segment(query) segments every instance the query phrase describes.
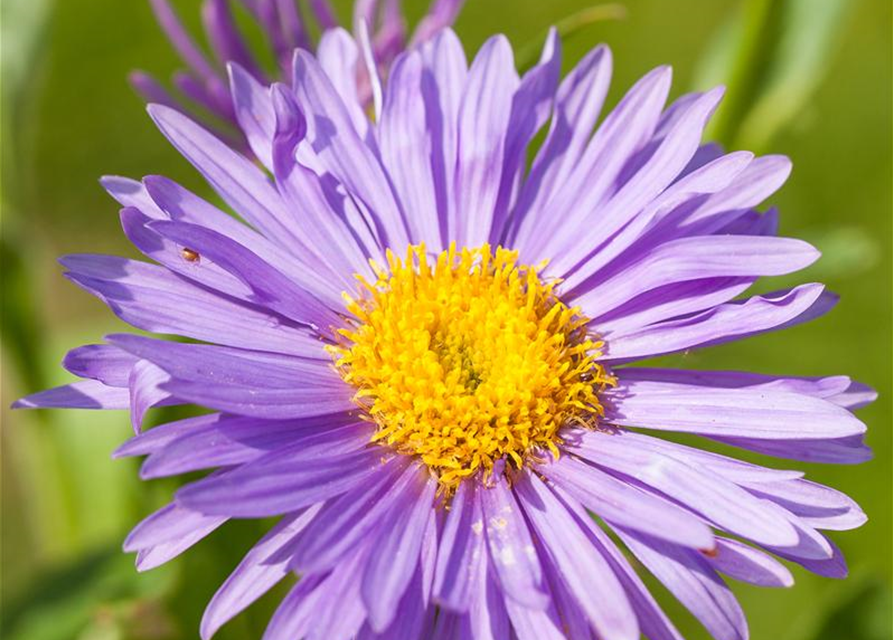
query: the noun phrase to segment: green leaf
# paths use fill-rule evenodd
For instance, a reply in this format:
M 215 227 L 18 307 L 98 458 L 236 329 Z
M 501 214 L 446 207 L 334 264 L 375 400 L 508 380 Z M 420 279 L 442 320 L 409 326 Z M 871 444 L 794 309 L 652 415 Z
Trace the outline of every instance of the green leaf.
M 708 133 L 731 148 L 765 149 L 779 132 L 800 116 L 826 73 L 848 11 L 853 3 L 842 0 L 747 0 L 737 14 L 719 29 L 696 75 L 695 87 L 702 88 L 724 82 L 728 87 L 727 96 Z

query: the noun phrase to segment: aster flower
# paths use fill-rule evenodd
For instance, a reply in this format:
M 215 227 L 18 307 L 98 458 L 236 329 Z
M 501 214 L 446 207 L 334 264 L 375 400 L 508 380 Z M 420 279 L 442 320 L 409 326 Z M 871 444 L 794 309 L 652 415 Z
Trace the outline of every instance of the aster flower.
M 84 380 L 24 398 L 18 406 L 129 409 L 137 433 L 115 455 L 145 456 L 144 479 L 213 469 L 136 527 L 125 543 L 142 571 L 169 561 L 232 518 L 280 518 L 248 553 L 209 603 L 200 629 L 204 639 L 291 573 L 300 576 L 268 626 L 265 638 L 529 638 L 672 639 L 681 637 L 633 569 L 634 556 L 719 640 L 747 638 L 746 618 L 722 576 L 766 587 L 790 586 L 793 577 L 778 557 L 830 578 L 847 573 L 840 550 L 821 532 L 857 528 L 866 518 L 850 497 L 805 479 L 800 471 L 765 467 L 660 437 L 671 432 L 794 461 L 852 464 L 870 457 L 854 410 L 875 398 L 872 390 L 843 376 L 813 378 L 635 366 L 645 358 L 728 342 L 802 323 L 827 311 L 835 300 L 819 283 L 741 298 L 759 277 L 792 273 L 814 262 L 819 253 L 805 242 L 776 236 L 777 211 L 756 209 L 789 175 L 786 158 L 723 151 L 700 140 L 723 90 L 682 96 L 666 108 L 670 69 L 658 68 L 637 82 L 597 127 L 612 69 L 608 48 L 593 49 L 561 80 L 559 40 L 551 33 L 538 64 L 519 78 L 507 39 L 494 36 L 468 65 L 457 37 L 449 29 L 398 56 L 385 83 L 373 72 L 374 115 L 367 117 L 346 64 L 326 65 L 305 50 L 296 51 L 290 85 L 231 82 L 235 115 L 262 169 L 175 109 L 150 105 L 151 118 L 242 221 L 164 177 L 106 178 L 103 185 L 120 202 L 123 231 L 151 262 L 79 254 L 62 259 L 72 281 L 102 299 L 123 320 L 144 331 L 190 338 L 187 342 L 124 334 L 70 351 L 63 365 Z M 207 413 L 139 432 L 147 410 L 163 404 L 195 404 Z M 347 62 L 360 48 L 345 31 L 326 33 Z M 540 128 L 548 129 L 528 169 L 527 150 Z
M 275 80 L 286 82 L 292 77 L 291 63 L 295 47 L 313 51 L 316 47 L 314 31 L 326 31 L 338 27 L 338 18 L 328 0 L 234 0 L 253 20 L 261 31 L 266 47 L 279 68 L 270 74 L 251 50 L 234 14 L 232 0 L 204 0 L 201 12 L 205 33 L 213 53 L 213 59 L 209 59 L 185 28 L 168 0 L 149 0 L 157 21 L 188 69 L 174 74 L 172 82 L 183 98 L 174 97 L 153 76 L 143 71 L 135 71 L 130 74 L 131 86 L 149 102 L 163 104 L 200 118 L 219 135 L 245 151 L 227 79 L 227 72 L 233 82 L 268 85 Z M 343 77 L 345 83 L 355 83 L 359 101 L 367 105 L 372 99 L 372 87 L 369 81 L 368 65 L 384 76 L 395 57 L 409 45 L 426 41 L 439 30 L 452 24 L 465 0 L 433 0 L 428 12 L 409 36 L 400 0 L 356 0 L 353 10 L 353 29 L 364 45 L 362 56 L 351 47 L 352 58 L 339 48 L 343 44 L 339 38 L 321 38 L 318 44 L 317 55 L 321 65 Z

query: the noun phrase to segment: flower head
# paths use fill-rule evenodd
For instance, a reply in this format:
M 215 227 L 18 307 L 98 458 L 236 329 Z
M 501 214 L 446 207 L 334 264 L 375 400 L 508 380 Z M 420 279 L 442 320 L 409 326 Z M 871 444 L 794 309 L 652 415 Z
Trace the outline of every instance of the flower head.
M 836 578 L 846 571 L 839 550 L 819 531 L 856 528 L 866 519 L 854 501 L 793 471 L 768 468 L 661 438 L 663 432 L 682 433 L 775 457 L 814 462 L 857 463 L 870 456 L 853 410 L 875 398 L 872 390 L 843 376 L 807 378 L 635 366 L 645 358 L 736 340 L 810 320 L 830 308 L 833 298 L 818 284 L 740 298 L 759 277 L 795 273 L 819 255 L 805 242 L 776 236 L 776 212 L 756 209 L 789 175 L 787 159 L 725 152 L 700 140 L 722 91 L 685 95 L 665 109 L 671 73 L 663 67 L 644 76 L 596 128 L 612 70 L 609 51 L 597 47 L 561 80 L 559 41 L 551 34 L 538 64 L 519 78 L 505 37 L 489 39 L 469 67 L 455 34 L 447 30 L 399 55 L 384 82 L 373 70 L 374 117 L 370 118 L 356 92 L 353 71 L 296 51 L 291 85 L 231 81 L 235 115 L 262 169 L 176 110 L 154 104 L 149 111 L 160 128 L 244 223 L 164 177 L 106 178 L 103 184 L 121 202 L 123 231 L 153 263 L 90 254 L 64 258 L 70 280 L 101 298 L 125 321 L 146 331 L 190 338 L 187 342 L 120 334 L 70 352 L 64 365 L 85 380 L 25 398 L 18 405 L 129 409 L 137 432 L 148 409 L 163 404 L 195 404 L 209 412 L 138 433 L 117 455 L 146 455 L 144 478 L 217 469 L 178 491 L 172 503 L 140 523 L 125 543 L 143 570 L 168 561 L 232 518 L 281 518 L 247 554 L 210 603 L 201 627 L 205 638 L 290 573 L 301 576 L 269 623 L 266 638 L 600 638 L 614 640 L 681 637 L 636 573 L 618 540 L 720 640 L 747 638 L 747 620 L 721 575 L 767 587 L 790 586 L 793 578 L 777 557 Z M 357 49 L 345 31 L 332 31 L 322 40 Z M 526 160 L 531 140 L 549 123 L 529 169 Z
M 173 75 L 173 83 L 182 97 L 174 97 L 155 78 L 143 71 L 133 71 L 130 76 L 131 85 L 149 102 L 162 104 L 199 116 L 218 134 L 243 151 L 247 150 L 239 127 L 227 80 L 227 70 L 233 81 L 266 86 L 281 77 L 283 82 L 292 77 L 291 66 L 294 48 L 316 51 L 322 65 L 344 76 L 344 82 L 354 84 L 360 103 L 367 104 L 373 99 L 367 64 L 385 76 L 395 57 L 409 45 L 424 42 L 439 30 L 452 24 L 465 0 L 434 0 L 428 12 L 409 38 L 400 0 L 357 0 L 354 5 L 353 26 L 360 42 L 360 49 L 337 38 L 323 37 L 315 44 L 313 32 L 317 30 L 324 32 L 338 27 L 338 18 L 328 0 L 204 0 L 201 9 L 203 26 L 215 59 L 209 59 L 185 28 L 168 0 L 149 0 L 157 21 L 188 68 Z M 271 74 L 252 52 L 233 12 L 234 5 L 246 12 L 261 31 L 265 46 L 275 59 L 278 69 Z

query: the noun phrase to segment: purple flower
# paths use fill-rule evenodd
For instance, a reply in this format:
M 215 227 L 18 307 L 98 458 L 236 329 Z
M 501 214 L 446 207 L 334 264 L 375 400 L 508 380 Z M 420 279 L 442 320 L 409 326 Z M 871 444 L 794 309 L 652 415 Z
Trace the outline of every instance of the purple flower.
M 368 69 L 371 64 L 384 76 L 397 55 L 409 45 L 425 42 L 441 29 L 453 24 L 465 0 L 433 0 L 429 10 L 409 38 L 400 0 L 356 0 L 353 13 L 353 28 L 362 46 L 362 53 L 352 44 L 346 52 L 340 48 L 345 45 L 341 38 L 322 38 L 317 46 L 311 31 L 315 29 L 325 31 L 338 27 L 338 19 L 328 0 L 236 0 L 261 29 L 269 53 L 275 58 L 278 70 L 270 75 L 252 52 L 239 28 L 229 0 L 203 0 L 201 13 L 205 32 L 215 59 L 209 59 L 185 28 L 168 0 L 149 0 L 159 24 L 188 68 L 173 75 L 173 84 L 182 96 L 176 97 L 151 75 L 140 70 L 130 73 L 130 83 L 148 102 L 163 104 L 205 120 L 208 127 L 242 151 L 246 150 L 228 85 L 226 69 L 233 83 L 268 85 L 277 79 L 286 82 L 293 77 L 291 64 L 295 47 L 311 51 L 316 48 L 320 64 L 349 82 L 352 75 L 358 98 L 365 105 L 373 99 Z M 218 130 L 214 121 L 222 122 L 224 126 Z
M 141 473 L 147 479 L 215 468 L 210 475 L 179 490 L 171 504 L 139 523 L 125 543 L 142 571 L 169 561 L 231 518 L 281 518 L 247 554 L 208 606 L 201 628 L 204 639 L 290 573 L 301 576 L 269 624 L 265 638 L 472 638 L 662 640 L 681 637 L 637 575 L 617 539 L 720 640 L 747 638 L 745 615 L 721 576 L 769 587 L 790 586 L 793 577 L 777 557 L 833 578 L 847 573 L 840 551 L 821 531 L 857 528 L 866 517 L 853 500 L 794 471 L 769 468 L 665 440 L 662 432 L 681 433 L 774 457 L 846 465 L 868 459 L 863 425 L 851 411 L 875 399 L 874 391 L 843 376 L 811 378 L 631 366 L 642 359 L 735 340 L 805 322 L 829 310 L 835 299 L 819 283 L 741 298 L 758 277 L 795 273 L 819 257 L 815 248 L 776 234 L 777 213 L 755 209 L 786 180 L 791 164 L 783 157 L 724 152 L 700 139 L 723 91 L 684 95 L 665 109 L 671 71 L 660 67 L 642 78 L 596 128 L 611 75 L 610 52 L 599 46 L 561 80 L 559 43 L 551 33 L 538 64 L 519 78 L 507 39 L 491 38 L 468 66 L 457 37 L 448 30 L 398 56 L 385 83 L 373 72 L 374 118 L 367 117 L 351 68 L 360 48 L 346 32 L 334 29 L 323 36 L 319 59 L 300 48 L 294 55 L 292 83 L 265 88 L 235 66 L 231 83 L 235 115 L 263 170 L 173 108 L 149 106 L 154 122 L 244 223 L 164 177 L 106 178 L 103 185 L 121 203 L 123 231 L 153 263 L 90 254 L 65 257 L 66 275 L 140 330 L 189 338 L 189 343 L 122 334 L 69 352 L 63 365 L 84 380 L 24 398 L 18 406 L 129 409 L 137 435 L 115 455 L 147 456 Z M 164 404 L 195 404 L 210 412 L 138 433 L 146 411 Z M 544 126 L 548 130 L 528 169 L 527 147 Z

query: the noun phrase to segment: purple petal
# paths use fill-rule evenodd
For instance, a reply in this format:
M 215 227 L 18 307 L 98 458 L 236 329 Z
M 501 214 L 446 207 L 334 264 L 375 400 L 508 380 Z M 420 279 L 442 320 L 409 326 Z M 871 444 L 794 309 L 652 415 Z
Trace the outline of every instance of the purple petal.
M 366 450 L 338 456 L 325 456 L 297 465 L 293 463 L 294 451 L 286 449 L 267 454 L 235 469 L 188 485 L 178 491 L 176 495 L 177 502 L 190 509 L 210 515 L 227 515 L 231 517 L 264 517 L 292 512 L 342 494 L 372 476 L 380 464 L 381 453 L 376 450 Z
M 344 28 L 336 28 L 323 33 L 316 52 L 317 60 L 331 82 L 333 87 L 340 97 L 354 127 L 360 136 L 365 138 L 370 127 L 370 120 L 364 111 L 357 92 L 357 79 L 360 68 L 359 63 L 360 54 L 356 42 Z
M 437 484 L 422 467 L 416 470 L 417 477 L 412 493 L 391 506 L 390 512 L 380 524 L 377 534 L 370 538 L 370 543 L 375 550 L 368 562 L 362 577 L 361 592 L 369 617 L 369 623 L 373 630 L 381 632 L 387 628 L 398 614 L 398 605 L 419 565 L 419 557 L 431 510 Z
M 330 361 L 317 337 L 306 330 L 280 316 L 208 291 L 197 286 L 161 267 L 110 256 L 79 255 L 65 257 L 60 262 L 72 271 L 66 277 L 102 299 L 119 317 L 132 325 L 149 332 L 175 334 L 200 340 L 262 350 L 321 358 Z
M 301 251 L 305 246 L 299 230 L 284 208 L 277 192 L 261 171 L 249 161 L 185 116 L 168 108 L 158 105 L 149 105 L 148 110 L 158 127 L 184 157 L 196 167 L 224 201 L 268 238 L 285 246 L 292 244 L 299 249 L 296 253 L 299 260 Z
M 830 557 L 818 559 L 799 557 L 793 554 L 788 554 L 783 550 L 773 549 L 773 552 L 783 558 L 798 564 L 807 570 L 820 576 L 837 579 L 842 579 L 847 577 L 848 573 L 848 568 L 842 552 L 832 541 L 826 539 L 826 543 L 831 549 Z
M 605 279 L 574 300 L 593 320 L 618 307 L 631 298 L 653 289 L 680 282 L 710 278 L 771 276 L 788 274 L 803 269 L 819 257 L 819 252 L 808 244 L 799 240 L 785 238 L 750 236 L 707 236 L 673 240 L 660 245 L 642 259 Z
M 359 595 L 359 582 L 356 578 L 368 554 L 366 546 L 356 550 L 327 576 L 304 576 L 281 603 L 263 636 L 264 640 L 292 640 L 305 637 L 309 640 L 326 640 L 330 638 L 351 638 L 360 630 L 366 617 L 366 613 Z
M 559 495 L 566 506 L 575 516 L 576 521 L 587 533 L 595 552 L 599 553 L 608 563 L 612 571 L 622 585 L 635 612 L 643 635 L 651 640 L 682 640 L 681 635 L 653 597 L 625 556 L 617 547 L 611 539 L 592 519 L 588 514 L 565 493 L 560 486 L 552 489 Z
M 146 190 L 162 212 L 158 219 L 169 219 L 194 224 L 214 230 L 228 237 L 261 256 L 274 267 L 297 282 L 306 280 L 307 266 L 294 258 L 294 246 L 283 246 L 267 239 L 244 224 L 169 179 L 159 176 L 148 176 L 144 180 Z M 331 285 L 335 290 L 332 294 L 340 292 L 336 285 Z M 313 261 L 314 267 L 319 266 L 318 261 Z
M 264 453 L 302 443 L 304 456 L 313 456 L 323 447 L 327 452 L 338 455 L 359 449 L 369 443 L 371 427 L 365 423 L 357 423 L 355 418 L 344 414 L 321 418 L 275 422 L 232 416 L 225 416 L 216 421 L 195 427 L 155 450 L 143 464 L 140 476 L 145 479 L 175 475 L 215 467 L 231 466 L 251 461 Z
M 16 409 L 27 408 L 60 408 L 83 409 L 130 409 L 129 391 L 125 388 L 108 386 L 96 380 L 85 380 L 56 387 L 32 394 L 15 401 L 11 406 Z
M 431 5 L 427 13 L 419 22 L 412 37 L 411 44 L 415 44 L 423 42 L 433 37 L 438 31 L 453 24 L 464 3 L 464 0 L 434 0 Z
M 606 560 L 593 546 L 570 512 L 548 488 L 534 474 L 524 473 L 515 486 L 525 512 L 539 536 L 547 553 L 600 637 L 613 640 L 635 640 L 639 638 L 637 619 L 623 588 Z
M 429 118 L 426 95 L 422 89 L 425 71 L 421 52 L 411 51 L 398 58 L 391 70 L 387 85 L 379 128 L 379 136 L 383 163 L 391 176 L 404 208 L 414 213 L 407 220 L 413 242 L 426 242 L 426 247 L 431 251 L 439 252 L 443 249 L 435 188 L 435 179 L 431 164 L 433 140 L 428 132 Z
M 265 81 L 265 75 L 250 52 L 236 25 L 227 0 L 206 0 L 202 7 L 202 19 L 212 48 L 221 66 L 233 62 L 240 65 L 249 71 L 259 81 Z
M 239 126 L 244 133 L 253 152 L 266 168 L 272 169 L 272 141 L 275 129 L 275 119 L 268 90 L 254 76 L 237 63 L 231 61 L 227 67 L 229 75 L 231 92 L 236 116 Z
M 186 31 L 167 0 L 150 0 L 153 10 L 160 25 L 167 35 L 170 41 L 183 59 L 196 73 L 205 78 L 214 77 L 217 73 Z
M 709 563 L 714 569 L 738 580 L 763 587 L 791 587 L 794 583 L 794 578 L 786 567 L 770 556 L 748 545 L 732 539 L 718 537 L 715 553 L 706 556 Z
M 494 482 L 493 486 L 482 489 L 480 494 L 490 561 L 503 592 L 523 607 L 543 610 L 548 604 L 548 598 L 544 592 L 544 578 L 528 526 L 516 499 L 503 480 L 499 479 Z
M 100 180 L 102 187 L 117 201 L 124 207 L 133 207 L 138 209 L 144 214 L 154 219 L 161 219 L 166 217 L 164 213 L 153 200 L 147 189 L 141 182 L 120 176 L 103 176 Z
M 213 230 L 196 225 L 178 222 L 157 221 L 149 224 L 150 228 L 168 239 L 190 248 L 203 255 L 207 255 L 212 261 L 250 287 L 254 294 L 254 302 L 294 320 L 309 325 L 314 328 L 326 328 L 339 323 L 339 317 L 317 297 L 325 294 L 319 287 L 312 284 L 310 280 L 319 277 L 308 274 L 304 281 L 296 283 L 242 245 Z
M 469 71 L 459 111 L 457 132 L 459 156 L 456 167 L 454 190 L 455 204 L 455 217 L 451 220 L 450 237 L 455 239 L 459 246 L 478 246 L 489 238 L 503 164 L 512 101 L 520 81 L 515 70 L 511 46 L 505 36 L 493 36 L 482 46 Z
M 483 516 L 480 503 L 480 496 L 473 483 L 464 481 L 459 486 L 452 500 L 450 509 L 447 515 L 442 538 L 439 547 L 434 579 L 433 594 L 437 602 L 454 611 L 465 612 L 475 601 L 473 590 L 478 566 L 483 555 Z
M 374 152 L 361 138 L 351 122 L 345 106 L 324 71 L 309 53 L 295 50 L 293 83 L 298 103 L 307 120 L 308 129 L 307 137 L 321 165 L 344 185 L 355 200 L 369 215 L 370 226 L 378 232 L 386 235 L 382 243 L 400 253 L 409 242 L 403 213 L 393 194 L 388 178 Z
M 500 590 L 492 566 L 484 553 L 478 562 L 473 563 L 472 596 L 467 615 L 463 617 L 460 630 L 460 637 L 464 640 L 468 638 L 484 640 L 508 640 L 511 636 L 511 627 L 506 608 L 506 600 Z M 446 612 L 445 608 L 440 611 Z
M 552 250 L 547 254 L 559 256 L 549 267 L 550 273 L 562 276 L 625 225 L 635 213 L 641 210 L 676 180 L 698 148 L 703 130 L 722 97 L 723 88 L 716 88 L 697 99 L 664 138 L 657 143 L 657 148 L 640 169 L 607 200 L 599 203 L 599 224 L 594 225 L 587 222 L 593 210 L 594 202 L 584 199 L 578 204 L 570 204 L 564 227 L 577 233 L 558 233 L 553 237 L 560 240 L 551 244 Z M 583 280 L 592 274 L 591 265 L 583 266 L 577 276 Z
M 549 214 L 544 205 L 558 192 L 574 169 L 590 138 L 608 90 L 612 67 L 611 51 L 603 45 L 591 50 L 564 79 L 557 90 L 549 133 L 535 159 L 529 174 L 523 184 L 515 208 L 513 224 L 509 237 L 513 239 L 517 236 L 523 238 L 538 226 L 541 217 Z M 517 246 L 523 243 L 517 242 L 511 243 Z
M 606 200 L 615 180 L 631 155 L 643 145 L 652 135 L 670 87 L 671 73 L 669 68 L 661 67 L 644 76 L 625 96 L 597 130 L 562 187 L 551 201 L 542 204 L 550 210 L 548 216 L 536 216 L 538 223 L 536 228 L 530 226 L 528 236 L 519 236 L 517 245 L 525 256 L 558 255 L 556 240 L 568 240 L 568 234 L 553 233 L 559 224 L 564 225 L 573 210 L 577 217 L 590 212 Z M 587 244 L 589 252 L 596 247 Z M 583 256 L 576 256 L 573 265 Z M 579 229 L 574 225 L 576 232 L 579 240 Z
M 188 434 L 194 430 L 199 431 L 212 426 L 223 418 L 220 414 L 215 413 L 206 415 L 184 419 L 160 425 L 129 439 L 116 449 L 112 457 L 115 458 L 150 454 L 160 450 L 175 440 Z
M 654 226 L 662 218 L 675 210 L 703 200 L 704 196 L 718 192 L 727 187 L 753 161 L 753 154 L 746 152 L 737 152 L 721 156 L 679 179 L 652 200 L 616 234 L 585 261 L 580 270 L 571 274 L 564 285 L 566 289 L 575 288 L 578 284 L 595 280 L 601 269 L 616 259 L 632 260 L 641 255 L 646 255 L 651 248 L 669 239 L 664 235 L 649 243 L 639 240 L 648 236 L 649 228 Z
M 692 466 L 659 450 L 650 450 L 643 445 L 643 441 L 628 441 L 624 435 L 611 435 L 598 432 L 587 432 L 583 436 L 577 450 L 580 455 L 601 467 L 634 479 L 654 489 L 699 513 L 718 526 L 738 535 L 761 543 L 787 546 L 796 542 L 798 536 L 781 511 L 772 502 L 756 498 L 738 486 L 706 468 Z
M 636 449 L 640 448 L 677 459 L 693 467 L 705 469 L 737 484 L 751 484 L 761 486 L 766 483 L 783 482 L 800 478 L 804 475 L 803 472 L 791 470 L 781 470 L 759 466 L 708 451 L 629 431 L 623 431 L 618 434 L 631 447 Z
M 374 274 L 367 263 L 369 257 L 383 259 L 378 244 L 353 202 L 338 192 L 340 185 L 332 185 L 331 175 L 326 173 L 325 180 L 307 166 L 299 162 L 296 153 L 304 157 L 305 148 L 306 122 L 290 89 L 280 84 L 273 84 L 272 95 L 276 121 L 276 131 L 273 146 L 273 165 L 278 188 L 287 203 L 305 223 L 305 232 L 319 255 L 339 278 L 343 288 L 350 290 L 356 285 L 351 275 L 358 273 L 374 279 Z
M 275 561 L 271 559 L 275 552 L 299 534 L 312 521 L 320 506 L 312 506 L 302 512 L 285 516 L 247 553 L 239 564 L 217 591 L 204 611 L 201 623 L 200 632 L 203 640 L 209 640 L 219 628 L 246 608 L 276 584 L 288 574 L 287 563 L 283 561 Z
M 404 457 L 400 456 L 378 467 L 370 477 L 326 505 L 312 524 L 291 551 L 290 567 L 302 573 L 316 573 L 329 570 L 338 564 L 349 551 L 368 538 L 392 504 L 398 503 L 406 493 L 412 490 L 416 472 L 414 468 L 407 468 L 408 462 Z
M 847 389 L 836 395 L 827 399 L 849 410 L 854 411 L 870 404 L 876 400 L 878 396 L 877 391 L 867 385 L 859 382 L 853 381 Z
M 151 361 L 166 371 L 173 377 L 181 380 L 206 382 L 217 385 L 257 387 L 271 389 L 291 389 L 297 387 L 340 387 L 345 385 L 329 364 L 322 361 L 298 358 L 284 355 L 250 351 L 213 345 L 180 343 L 128 334 L 114 334 L 106 337 L 109 342 L 141 358 Z
M 129 383 L 131 414 L 131 423 L 135 433 L 140 433 L 145 415 L 150 408 L 159 404 L 171 397 L 170 393 L 162 389 L 161 385 L 169 381 L 171 377 L 163 370 L 147 360 L 140 360 L 132 368 L 129 379 Z
M 271 389 L 264 387 L 230 387 L 202 382 L 192 382 L 175 379 L 165 385 L 165 389 L 176 395 L 178 399 L 221 411 L 259 418 L 273 420 L 322 416 L 350 411 L 357 408 L 350 397 L 349 387 L 307 387 L 292 389 Z
M 733 446 L 775 457 L 817 463 L 840 464 L 859 464 L 871 459 L 873 455 L 871 450 L 864 442 L 864 433 L 847 437 L 817 440 L 808 438 L 804 439 L 769 439 L 711 436 L 711 439 Z
M 226 522 L 227 517 L 205 516 L 172 503 L 151 515 L 138 525 L 125 542 L 125 551 L 137 551 L 136 567 L 138 571 L 146 571 L 162 565 L 190 548 Z
M 495 245 L 503 238 L 511 204 L 516 195 L 527 164 L 527 149 L 532 139 L 550 117 L 561 70 L 561 43 L 556 29 L 552 27 L 549 31 L 539 63 L 524 74 L 512 100 L 505 142 L 502 172 L 489 241 Z
M 182 245 L 165 238 L 149 226 L 153 219 L 143 214 L 141 210 L 130 207 L 121 210 L 120 216 L 123 229 L 128 238 L 143 254 L 178 274 L 203 286 L 251 303 L 251 289 L 211 260 L 208 255 L 201 255 L 196 259 L 192 260 L 184 256 L 184 249 L 195 252 L 194 248 Z
M 759 482 L 745 483 L 745 487 L 754 494 L 772 501 L 780 505 L 798 517 L 806 524 L 819 529 L 848 530 L 857 528 L 867 521 L 867 517 L 856 502 L 843 493 L 828 487 L 802 479 Z
M 704 559 L 698 553 L 621 530 L 616 530 L 619 536 L 635 555 L 704 626 L 716 640 L 747 640 L 749 636 L 746 618 L 732 592 Z
M 609 392 L 610 401 L 615 406 L 608 420 L 619 425 L 702 434 L 710 436 L 776 439 L 805 438 L 822 439 L 848 436 L 863 433 L 866 427 L 849 412 L 823 399 L 795 393 L 765 389 L 724 389 L 694 385 L 641 381 L 626 381 L 621 375 L 618 386 Z
M 611 336 L 608 346 L 608 360 L 614 361 L 621 360 L 625 361 L 675 352 L 697 347 L 709 346 L 743 338 L 768 331 L 778 330 L 814 319 L 829 310 L 835 300 L 833 296 L 825 292 L 823 285 L 809 283 L 790 290 L 752 297 L 742 301 L 731 302 L 692 316 L 660 323 Z
M 186 537 L 197 531 L 204 530 L 211 531 L 226 522 L 227 518 L 218 516 L 206 516 L 171 503 L 147 517 L 132 530 L 125 540 L 123 547 L 125 552 L 132 552 L 150 548 Z
M 449 222 L 455 215 L 454 172 L 458 155 L 458 116 L 468 72 L 467 63 L 462 45 L 457 36 L 451 29 L 445 29 L 420 48 L 424 63 L 421 91 L 425 100 L 427 125 L 432 145 L 431 152 L 431 162 L 442 240 L 447 240 L 450 225 L 455 226 L 455 222 Z
M 127 387 L 131 370 L 138 360 L 138 358 L 115 346 L 102 344 L 92 344 L 75 348 L 67 353 L 62 363 L 64 368 L 70 372 L 80 377 L 96 380 L 106 385 L 116 387 Z
M 645 532 L 676 543 L 700 549 L 711 548 L 714 542 L 711 529 L 696 517 L 668 501 L 643 491 L 601 470 L 568 457 L 563 457 L 554 463 L 541 465 L 538 470 L 568 493 L 572 495 L 594 513 L 611 522 Z

